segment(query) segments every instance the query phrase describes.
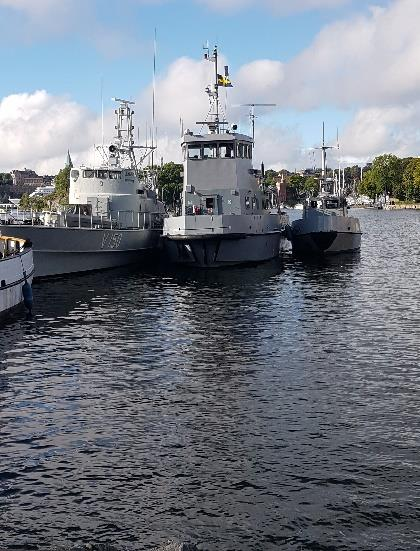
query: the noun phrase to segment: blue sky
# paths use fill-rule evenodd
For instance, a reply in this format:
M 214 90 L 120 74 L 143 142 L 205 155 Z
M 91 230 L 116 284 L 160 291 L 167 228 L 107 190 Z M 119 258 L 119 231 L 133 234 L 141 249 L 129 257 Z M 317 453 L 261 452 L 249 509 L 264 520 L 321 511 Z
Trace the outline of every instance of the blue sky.
M 171 103 L 178 91 L 171 92 L 171 85 L 176 86 L 176 76 L 169 76 L 174 67 L 195 72 L 199 66 L 180 63 L 183 57 L 200 64 L 203 43 L 218 44 L 221 53 L 229 63 L 235 87 L 231 101 L 275 101 L 280 107 L 261 116 L 258 122 L 261 133 L 266 128 L 268 137 L 277 133 L 278 151 L 268 154 L 270 164 L 289 166 L 305 161 L 304 149 L 314 145 L 319 138 L 322 121 L 326 120 L 329 136 L 334 137 L 338 125 L 345 141 L 348 135 L 348 160 L 368 158 L 386 148 L 408 151 L 402 136 L 408 116 L 394 110 L 414 106 L 418 69 L 411 84 L 394 93 L 393 80 L 399 76 L 392 74 L 388 83 L 381 82 L 389 65 L 397 68 L 418 49 L 412 21 L 417 6 L 420 17 L 420 3 L 415 0 L 276 0 L 123 0 L 113 3 L 103 0 L 0 0 L 0 61 L 2 69 L 0 84 L 0 137 L 7 140 L 12 129 L 30 119 L 26 130 L 34 130 L 47 119 L 52 126 L 51 114 L 62 113 L 60 138 L 51 136 L 51 152 L 45 151 L 49 138 L 44 131 L 41 166 L 53 165 L 60 158 L 57 140 L 64 147 L 66 139 L 77 155 L 84 152 L 88 145 L 75 139 L 76 127 L 62 124 L 68 110 L 80 125 L 86 118 L 92 127 L 100 112 L 100 81 L 104 82 L 105 110 L 111 109 L 111 97 L 115 95 L 139 100 L 143 119 L 150 118 L 146 89 L 151 85 L 154 29 L 157 28 L 157 97 L 159 102 Z M 200 83 L 186 72 L 183 86 L 184 106 L 180 98 L 174 102 L 173 121 L 167 106 L 162 104 L 159 133 L 167 138 L 165 157 L 175 155 L 174 130 L 180 116 L 192 121 L 197 113 L 189 110 L 189 93 L 192 97 L 203 93 Z M 382 123 L 382 128 L 369 133 L 364 156 L 361 146 L 349 139 L 371 127 L 362 125 L 370 119 Z M 14 164 L 39 161 L 21 149 L 9 157 Z M 394 20 L 393 35 L 401 33 L 401 42 L 388 49 L 386 31 Z M 0 156 L 0 170 L 15 168 Z M 46 97 L 31 97 L 38 90 L 45 91 Z M 36 122 L 32 116 L 34 101 L 37 105 Z M 85 137 L 91 130 L 80 128 Z M 383 66 L 378 78 L 373 74 Z M 385 52 L 381 58 L 381 39 Z M 21 120 L 16 115 L 16 109 L 22 113 Z M 252 81 L 252 72 L 260 82 Z M 413 127 L 406 131 L 413 136 Z
M 54 31 L 54 22 L 35 26 L 26 37 L 15 30 L 29 28 L 26 14 L 0 5 L 0 31 L 2 43 L 0 59 L 4 77 L 0 80 L 0 96 L 44 88 L 53 94 L 66 94 L 94 109 L 98 109 L 100 81 L 103 77 L 107 88 L 118 88 L 120 95 L 136 96 L 141 88 L 149 83 L 152 71 L 154 29 L 156 28 L 158 40 L 158 70 L 162 70 L 177 58 L 183 56 L 198 58 L 201 54 L 201 47 L 207 40 L 212 44 L 217 44 L 227 57 L 232 69 L 254 60 L 267 57 L 287 61 L 309 46 L 314 37 L 328 22 L 347 17 L 361 8 L 367 10 L 369 3 L 356 1 L 332 9 L 316 10 L 283 16 L 257 6 L 227 13 L 216 12 L 191 0 L 143 3 L 129 2 L 114 3 L 97 0 L 92 3 L 96 24 L 102 25 L 104 42 L 109 31 L 116 30 L 120 33 L 118 48 L 95 45 L 89 33 L 89 23 L 77 22 L 64 30 Z

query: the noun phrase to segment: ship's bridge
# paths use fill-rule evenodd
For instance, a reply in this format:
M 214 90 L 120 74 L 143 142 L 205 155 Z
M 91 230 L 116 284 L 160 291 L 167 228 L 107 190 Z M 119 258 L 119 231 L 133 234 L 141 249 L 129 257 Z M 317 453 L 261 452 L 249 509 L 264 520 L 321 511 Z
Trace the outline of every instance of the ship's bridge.
M 93 214 L 105 214 L 111 211 L 144 211 L 148 209 L 153 212 L 152 205 L 156 204 L 156 194 L 145 188 L 144 183 L 139 181 L 133 169 L 103 166 L 96 168 L 82 166 L 71 170 L 70 177 L 69 204 L 74 205 L 91 205 Z
M 252 167 L 253 142 L 251 137 L 242 134 L 225 132 L 202 135 L 196 135 L 188 131 L 184 135 L 182 144 L 184 167 L 183 206 L 186 214 L 204 213 L 209 214 L 239 214 L 243 212 L 258 213 L 263 209 L 263 199 L 258 180 L 259 172 Z

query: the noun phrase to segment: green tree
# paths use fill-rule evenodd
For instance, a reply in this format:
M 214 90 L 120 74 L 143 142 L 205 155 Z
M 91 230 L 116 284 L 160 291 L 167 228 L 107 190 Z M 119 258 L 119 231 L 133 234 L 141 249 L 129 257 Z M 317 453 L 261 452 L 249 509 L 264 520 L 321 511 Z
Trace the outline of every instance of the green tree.
M 399 193 L 402 188 L 403 165 L 400 159 L 394 155 L 390 154 L 384 154 L 375 158 L 372 164 L 371 172 L 375 190 L 375 194 L 379 194 L 386 193 L 390 195 L 394 194 L 394 190 Z
M 55 190 L 52 197 L 49 198 L 49 200 L 63 206 L 68 205 L 69 201 L 70 174 L 71 169 L 68 165 L 65 168 L 61 169 L 55 178 Z
M 303 187 L 304 190 L 308 195 L 317 196 L 319 191 L 319 179 L 312 175 L 306 178 L 304 182 Z
M 157 185 L 160 192 L 161 196 L 165 202 L 173 206 L 177 202 L 182 191 L 182 184 L 183 180 L 181 174 L 183 170 L 183 166 L 181 164 L 177 164 L 173 162 L 168 162 L 158 169 L 157 181 Z
M 20 208 L 24 210 L 30 210 L 31 208 L 31 199 L 27 193 L 25 193 L 20 197 L 19 208 Z
M 295 173 L 289 176 L 288 187 L 294 200 L 298 200 L 300 197 L 304 192 L 304 188 L 305 178 L 299 174 Z
M 10 173 L 0 173 L 0 185 L 11 185 L 12 183 L 12 177 Z
M 278 174 L 275 170 L 271 169 L 269 169 L 265 171 L 264 185 L 267 187 L 271 187 L 276 185 L 277 177 L 278 179 Z
M 378 192 L 377 189 L 376 181 L 374 178 L 372 169 L 363 174 L 363 179 L 357 187 L 357 192 L 361 195 L 365 195 L 373 199 Z
M 411 158 L 409 162 L 407 163 L 404 171 L 403 178 L 404 199 L 417 202 L 420 201 L 420 158 Z
M 31 198 L 30 197 L 31 207 L 33 211 L 40 212 L 46 210 L 50 209 L 49 208 L 48 196 L 36 196 Z

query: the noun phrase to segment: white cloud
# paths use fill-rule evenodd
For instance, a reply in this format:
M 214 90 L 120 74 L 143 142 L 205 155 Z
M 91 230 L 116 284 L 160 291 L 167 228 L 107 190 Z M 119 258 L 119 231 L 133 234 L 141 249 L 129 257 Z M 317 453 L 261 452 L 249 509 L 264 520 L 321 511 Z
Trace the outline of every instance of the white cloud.
M 343 152 L 350 162 L 355 159 L 370 160 L 377 155 L 384 153 L 393 153 L 401 157 L 414 156 L 420 155 L 420 101 L 406 106 L 392 107 L 373 107 L 360 109 L 345 130 L 341 140 Z
M 326 26 L 318 35 L 309 47 L 284 67 L 285 85 L 279 92 L 281 103 L 300 109 L 309 109 L 323 105 L 334 105 L 340 107 L 348 107 L 360 104 L 381 105 L 404 101 L 410 101 L 417 97 L 420 84 L 420 73 L 418 69 L 418 57 L 420 50 L 420 37 L 417 24 L 419 9 L 418 0 L 395 0 L 388 9 L 380 8 L 373 9 L 369 15 L 356 17 L 346 21 L 342 21 Z
M 288 128 L 279 126 L 261 125 L 256 128 L 255 138 L 254 165 L 259 166 L 263 161 L 266 169 L 271 168 L 277 170 L 284 168 L 293 171 L 309 164 L 304 151 L 302 138 L 301 134 L 297 128 Z
M 156 125 L 161 129 L 158 133 L 158 159 L 163 155 L 164 160 L 181 161 L 180 117 L 183 119 L 184 129 L 189 128 L 197 132 L 198 128 L 195 122 L 205 120 L 209 109 L 208 97 L 203 90 L 214 80 L 213 65 L 205 61 L 198 61 L 185 58 L 180 58 L 171 65 L 166 73 L 156 81 Z M 247 110 L 229 107 L 239 101 L 248 102 L 255 100 L 256 94 L 248 95 L 247 90 L 253 81 L 252 75 L 256 76 L 255 80 L 260 82 L 258 91 L 261 95 L 274 94 L 275 87 L 282 82 L 282 63 L 261 60 L 242 67 L 234 77 L 235 87 L 229 91 L 228 117 L 230 121 L 239 122 L 241 131 L 249 134 L 249 122 L 247 118 Z M 263 126 L 258 120 L 256 135 L 255 161 L 258 165 L 262 160 L 269 166 L 294 168 L 300 166 L 302 146 L 302 139 L 298 130 Z M 137 114 L 141 105 L 143 112 L 147 112 L 151 103 L 151 88 L 140 96 L 137 108 Z M 265 70 L 273 74 L 273 81 L 269 89 L 259 77 Z M 221 89 L 221 102 L 223 107 L 224 93 Z M 225 62 L 223 56 L 220 57 L 221 67 Z
M 302 111 L 315 109 L 324 106 L 333 106 L 343 109 L 361 106 L 384 106 L 413 101 L 417 98 L 420 87 L 420 72 L 417 67 L 420 51 L 420 35 L 418 28 L 419 0 L 395 0 L 386 8 L 372 8 L 368 14 L 360 15 L 325 26 L 306 49 L 286 63 L 274 59 L 257 60 L 242 67 L 234 76 L 236 87 L 232 95 L 240 100 L 278 103 L 280 107 L 292 108 Z
M 194 123 L 206 114 L 208 107 L 208 100 L 204 91 L 207 85 L 213 81 L 214 77 L 211 72 L 213 66 L 207 61 L 198 61 L 183 57 L 178 59 L 171 64 L 167 72 L 161 77 L 157 79 L 156 86 L 157 121 L 159 126 L 166 128 L 179 128 L 179 117 L 183 118 L 188 126 Z
M 159 76 L 156 81 L 156 120 L 158 143 L 157 158 L 163 157 L 165 161 L 181 162 L 181 119 L 184 125 L 184 129 L 188 128 L 195 129 L 195 122 L 203 120 L 207 113 L 209 105 L 205 89 L 214 79 L 212 72 L 212 65 L 204 60 L 200 61 L 184 57 L 176 60 L 170 65 L 165 73 Z M 140 94 L 136 108 L 136 124 L 144 124 L 147 120 L 150 128 L 152 97 L 152 87 L 150 86 Z
M 265 59 L 251 62 L 241 67 L 234 77 L 234 82 L 235 86 L 232 92 L 232 98 L 239 103 L 255 103 L 260 102 L 277 103 L 279 99 L 279 95 L 284 84 L 285 72 L 285 65 L 279 61 Z
M 0 150 L 0 171 L 8 171 L 15 168 L 29 167 L 49 172 L 54 172 L 63 167 L 68 147 L 75 156 L 90 147 L 98 136 L 98 121 L 86 108 L 66 98 L 53 96 L 41 90 L 33 93 L 13 94 L 2 99 L 0 103 L 0 142 L 2 146 Z
M 229 90 L 229 103 L 276 102 L 280 107 L 303 112 L 331 106 L 355 110 L 355 117 L 341 133 L 339 154 L 350 160 L 363 159 L 385 152 L 392 152 L 404 156 L 420 153 L 420 103 L 417 99 L 420 86 L 420 74 L 417 61 L 420 55 L 420 35 L 417 31 L 418 0 L 395 0 L 386 8 L 374 8 L 368 14 L 325 26 L 307 49 L 288 62 L 270 59 L 255 60 L 232 73 L 233 89 Z M 1 168 L 7 170 L 26 165 L 47 167 L 51 158 L 51 172 L 69 147 L 77 159 L 86 160 L 83 156 L 98 138 L 100 125 L 98 118 L 83 107 L 65 98 L 52 96 L 43 91 L 30 94 L 18 94 L 4 98 L 0 105 L 0 138 L 4 144 L 0 156 Z M 194 129 L 196 121 L 203 119 L 208 111 L 208 101 L 203 89 L 213 80 L 211 63 L 184 58 L 176 59 L 157 79 L 156 114 L 159 142 L 158 157 L 180 161 L 180 116 L 184 121 L 184 127 Z M 263 123 L 269 118 L 258 119 L 257 132 L 256 161 L 264 160 L 268 166 L 295 168 L 309 164 L 301 152 L 303 128 L 277 128 Z M 151 87 L 138 95 L 140 99 L 136 108 L 136 123 L 143 129 L 147 119 L 150 125 Z M 108 114 L 104 128 L 114 128 Z M 234 111 L 231 107 L 229 114 L 235 118 L 240 115 L 240 110 Z M 42 0 L 45 9 L 52 0 Z M 0 0 L 2 6 L 13 0 Z M 31 4 L 21 0 L 14 3 Z

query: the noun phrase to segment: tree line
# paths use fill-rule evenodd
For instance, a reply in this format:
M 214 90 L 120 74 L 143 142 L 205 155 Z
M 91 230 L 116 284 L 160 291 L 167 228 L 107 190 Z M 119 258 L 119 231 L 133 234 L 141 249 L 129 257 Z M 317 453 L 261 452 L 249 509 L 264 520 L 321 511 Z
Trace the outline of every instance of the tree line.
M 20 201 L 19 208 L 26 210 L 33 210 L 38 212 L 46 210 L 50 210 L 56 208 L 65 207 L 69 202 L 70 171 L 70 167 L 67 166 L 60 170 L 54 180 L 55 186 L 55 190 L 50 194 L 43 196 L 38 196 L 30 197 L 28 193 L 23 194 Z
M 402 201 L 420 202 L 420 158 L 414 157 L 400 158 L 392 154 L 383 154 L 375 158 L 372 163 L 368 163 L 363 169 L 358 165 L 344 168 L 344 194 L 366 195 L 373 199 L 377 196 L 386 195 Z M 321 174 L 320 168 L 312 170 L 306 170 L 302 173 L 291 173 L 284 170 L 280 171 L 266 170 L 266 183 L 273 186 L 282 175 L 286 183 L 288 201 L 298 200 L 306 195 L 317 195 L 319 188 L 319 178 Z M 333 177 L 333 169 L 327 169 L 327 177 Z
M 420 158 L 414 157 L 400 158 L 391 154 L 386 154 L 378 156 L 374 159 L 370 168 L 365 172 L 357 190 L 359 194 L 367 195 L 372 198 L 378 195 L 387 195 L 403 201 L 411 201 L 416 202 L 420 201 Z
M 363 177 L 361 177 L 361 168 L 358 164 L 344 169 L 344 189 L 346 194 L 354 193 L 374 198 L 380 195 L 388 195 L 400 200 L 407 201 L 420 202 L 420 158 L 413 157 L 401 158 L 391 154 L 384 154 L 377 157 L 363 169 Z M 274 190 L 277 182 L 282 178 L 286 184 L 287 202 L 291 204 L 298 202 L 308 195 L 316 195 L 319 190 L 320 169 L 307 169 L 301 173 L 291 172 L 284 169 L 279 171 L 269 169 L 265 172 L 264 187 Z M 142 176 L 155 183 L 159 197 L 171 208 L 175 208 L 179 205 L 183 179 L 183 165 L 171 162 L 159 166 L 147 167 L 143 169 Z M 67 205 L 70 179 L 70 167 L 64 167 L 55 178 L 55 190 L 52 194 L 41 197 L 29 197 L 30 191 L 26 185 L 19 205 L 24 209 L 31 209 L 39 211 Z M 9 196 L 19 196 L 19 190 L 12 183 L 11 175 L 7 173 L 0 173 L 0 202 L 6 202 Z M 327 169 L 327 177 L 333 177 L 333 169 Z

